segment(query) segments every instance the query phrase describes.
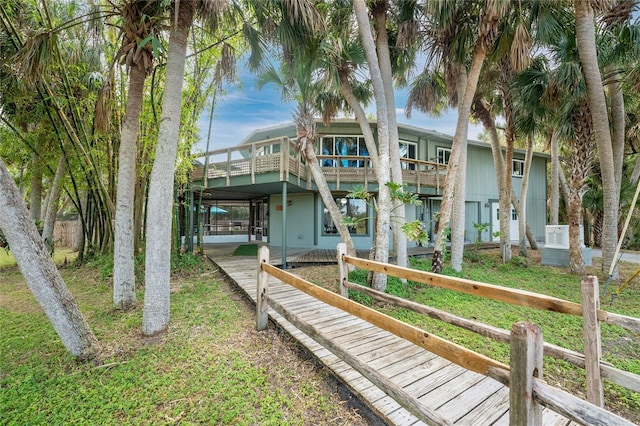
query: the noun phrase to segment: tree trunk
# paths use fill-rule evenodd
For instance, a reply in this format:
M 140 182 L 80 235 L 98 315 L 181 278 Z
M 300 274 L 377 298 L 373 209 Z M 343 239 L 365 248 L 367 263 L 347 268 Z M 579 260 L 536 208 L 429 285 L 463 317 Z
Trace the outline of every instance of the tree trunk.
M 324 205 L 327 209 L 336 228 L 347 248 L 347 254 L 350 256 L 356 256 L 356 250 L 350 233 L 347 227 L 342 221 L 343 217 L 337 205 L 318 162 L 315 151 L 315 147 L 311 141 L 306 140 L 304 151 L 307 162 L 307 165 L 317 186 Z
M 510 238 L 509 233 L 509 219 L 511 208 L 513 191 L 507 184 L 507 180 L 505 175 L 511 173 L 511 168 L 507 166 L 502 153 L 502 149 L 495 125 L 495 121 L 481 99 L 474 100 L 474 114 L 482 123 L 484 127 L 488 132 L 491 145 L 499 197 L 499 222 L 500 224 L 499 235 L 503 261 L 505 261 L 505 257 L 510 258 L 511 253 L 509 240 L 504 240 Z M 506 211 L 509 215 L 501 214 Z
M 528 241 L 530 246 L 533 250 L 537 250 L 538 246 L 534 236 L 528 223 L 529 222 L 525 222 L 525 227 L 526 237 Z M 512 190 L 511 197 L 511 204 L 516 211 L 516 212 L 519 217 L 522 213 L 521 208 L 519 202 L 515 199 L 515 195 Z
M 459 173 L 460 159 L 460 151 L 464 148 L 463 144 L 468 132 L 468 125 L 470 112 L 478 82 L 479 77 L 486 54 L 486 49 L 483 42 L 478 41 L 474 50 L 472 60 L 468 75 L 467 84 L 464 91 L 464 96 L 458 106 L 458 116 L 456 129 L 452 144 L 452 150 L 445 180 L 439 220 L 439 225 L 435 243 L 431 271 L 435 273 L 441 273 L 443 265 L 443 252 L 445 248 L 445 231 L 449 226 L 453 204 L 453 199 L 455 192 L 455 185 L 457 181 L 457 173 Z
M 76 228 L 75 236 L 73 245 L 72 250 L 79 253 L 78 256 L 80 257 L 83 255 L 85 243 L 85 222 L 87 211 L 87 190 L 83 190 L 78 193 L 78 202 L 80 210 L 78 219 L 79 224 Z
M 136 162 L 139 122 L 146 72 L 134 64 L 129 71 L 129 87 L 125 115 L 122 126 L 119 153 L 119 163 L 117 185 L 115 222 L 114 257 L 113 284 L 114 289 L 113 302 L 117 309 L 128 309 L 136 301 L 135 284 L 134 257 L 135 259 L 133 230 L 134 224 L 134 200 L 136 176 Z
M 36 224 L 42 220 L 42 216 L 41 207 L 43 186 L 42 185 L 42 168 L 40 163 L 39 154 L 33 151 L 31 161 L 31 170 L 32 174 L 30 183 L 29 206 L 30 215 L 34 223 Z M 35 149 L 39 149 L 38 144 L 36 144 Z
M 571 271 L 577 274 L 584 274 L 586 270 L 583 257 L 582 256 L 582 248 L 580 242 L 580 234 L 581 214 L 582 204 L 578 189 L 572 187 L 570 190 L 569 201 L 569 210 L 568 214 L 569 218 L 569 251 L 570 267 Z
M 168 49 L 165 90 L 162 106 L 162 114 L 155 157 L 150 179 L 146 227 L 147 232 L 145 274 L 145 292 L 142 330 L 144 335 L 152 335 L 162 332 L 167 328 L 170 318 L 170 271 L 172 215 L 175 166 L 181 115 L 182 95 L 188 36 L 193 20 L 195 4 L 191 1 L 181 1 L 178 13 L 178 19 L 171 31 Z
M 524 171 L 521 182 L 520 199 L 519 205 L 520 207 L 518 214 L 519 238 L 519 252 L 520 256 L 527 257 L 527 237 L 526 226 L 527 222 L 526 217 L 526 203 L 530 172 L 533 154 L 533 135 L 530 134 L 527 139 L 527 147 L 524 167 Z
M 359 30 L 369 66 L 375 99 L 377 116 L 379 167 L 376 171 L 379 188 L 377 206 L 377 223 L 375 237 L 375 260 L 384 263 L 388 263 L 389 247 L 389 237 L 391 204 L 390 191 L 386 185 L 390 180 L 390 148 L 388 114 L 384 93 L 384 89 L 382 77 L 378 62 L 366 6 L 363 0 L 354 0 L 353 4 Z M 387 279 L 386 274 L 374 273 L 372 284 L 375 289 L 385 292 Z
M 610 80 L 607 85 L 607 90 L 609 94 L 609 99 L 611 115 L 611 127 L 612 149 L 615 181 L 617 189 L 617 193 L 620 193 L 621 187 L 625 141 L 625 115 L 624 96 L 621 87 L 621 81 L 622 77 L 618 71 L 612 69 L 613 67 L 607 66 L 606 69 Z
M 602 177 L 604 200 L 604 208 L 602 246 L 602 269 L 608 273 L 611 266 L 615 263 L 614 254 L 616 249 L 618 237 L 618 223 L 619 193 L 616 189 L 615 172 L 615 167 L 607 107 L 600 70 L 599 71 L 595 37 L 595 21 L 594 12 L 589 2 L 581 0 L 574 0 L 574 5 L 576 16 L 576 37 L 580 61 L 587 88 L 588 101 L 593 119 L 593 124 Z M 611 272 L 611 279 L 619 279 L 619 271 L 616 265 Z
M 46 215 L 44 219 L 42 238 L 49 253 L 52 253 L 54 248 L 54 243 L 53 239 L 54 229 L 59 204 L 61 183 L 66 171 L 66 162 L 65 158 L 61 156 L 58 163 L 51 190 L 48 196 L 48 204 L 46 208 Z
M 69 352 L 80 359 L 88 359 L 94 357 L 99 350 L 98 343 L 49 255 L 39 234 L 31 219 L 20 193 L 4 163 L 0 159 L 0 229 L 4 234 L 6 239 L 29 288 L 44 311 L 46 315 Z
M 630 179 L 631 184 L 635 184 L 638 180 L 640 177 L 640 155 L 637 155 L 636 160 L 636 162 L 631 176 Z
M 389 127 L 389 143 L 391 174 L 391 181 L 402 186 L 403 180 L 399 149 L 399 139 L 396 115 L 396 107 L 391 63 L 386 22 L 388 4 L 386 0 L 382 0 L 373 10 L 376 33 L 376 48 L 384 91 Z M 406 221 L 406 206 L 400 200 L 394 199 L 392 211 L 392 224 L 394 248 L 397 266 L 406 267 L 408 263 L 407 250 L 407 238 L 402 230 L 402 226 Z
M 512 175 L 513 177 L 513 159 L 515 139 L 515 115 L 513 99 L 511 88 L 511 83 L 513 79 L 513 73 L 510 62 L 504 59 L 500 65 L 499 84 L 502 94 L 504 107 L 505 125 L 505 139 L 506 143 L 505 152 L 505 172 L 503 176 L 504 184 L 502 188 L 504 194 L 500 193 L 500 239 L 503 263 L 507 263 L 512 258 L 511 245 L 510 223 L 512 218 L 510 197 L 513 190 Z
M 459 273 L 462 269 L 462 265 L 464 250 L 465 222 L 465 205 L 466 183 L 467 150 L 468 140 L 468 119 L 467 122 L 467 128 L 463 133 L 460 143 L 459 164 L 458 172 L 456 178 L 452 221 L 451 232 L 451 264 L 453 269 Z M 458 91 L 458 99 L 464 99 L 464 91 L 467 85 L 467 76 L 465 66 L 460 66 L 457 85 Z
M 560 178 L 559 141 L 558 133 L 554 129 L 551 139 L 551 185 L 550 192 L 551 190 L 550 199 L 550 225 L 558 225 L 559 221 L 559 212 Z

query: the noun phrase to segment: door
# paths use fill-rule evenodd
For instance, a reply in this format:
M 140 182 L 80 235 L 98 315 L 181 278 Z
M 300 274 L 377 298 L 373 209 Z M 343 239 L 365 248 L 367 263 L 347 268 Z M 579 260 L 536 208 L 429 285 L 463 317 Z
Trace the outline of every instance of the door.
M 519 233 L 518 220 L 516 212 L 512 206 L 510 213 L 510 241 L 519 241 Z M 492 232 L 494 235 L 500 231 L 500 213 L 499 204 L 496 202 L 491 203 L 492 219 Z M 501 241 L 499 236 L 493 236 L 492 240 L 495 242 Z
M 252 221 L 252 230 L 253 238 L 258 241 L 265 240 L 266 242 L 267 232 L 267 223 L 268 199 L 256 200 L 253 210 Z

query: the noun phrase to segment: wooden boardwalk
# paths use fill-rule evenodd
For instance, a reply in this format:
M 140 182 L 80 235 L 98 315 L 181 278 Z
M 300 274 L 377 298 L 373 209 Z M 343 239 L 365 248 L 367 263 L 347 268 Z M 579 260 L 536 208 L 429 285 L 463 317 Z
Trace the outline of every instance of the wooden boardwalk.
M 392 334 L 316 299 L 270 276 L 269 295 L 287 309 L 315 327 L 320 333 L 346 348 L 361 360 L 376 369 L 413 396 L 455 424 L 472 426 L 509 424 L 509 389 L 496 381 L 458 366 Z M 343 361 L 302 332 L 273 310 L 269 309 L 270 318 L 297 340 L 321 363 L 356 396 L 388 425 L 417 425 L 423 423 Z M 232 252 L 219 247 L 208 246 L 206 252 L 215 262 L 246 294 L 255 304 L 257 281 L 257 258 L 247 257 L 229 257 Z M 543 409 L 543 425 L 568 425 L 575 424 L 550 410 Z M 287 262 L 294 262 L 296 257 L 306 254 L 302 252 L 288 251 Z M 276 253 L 272 252 L 270 263 L 276 264 L 282 263 Z M 328 260 L 328 254 L 324 253 L 319 258 Z M 308 254 L 301 259 L 311 260 Z

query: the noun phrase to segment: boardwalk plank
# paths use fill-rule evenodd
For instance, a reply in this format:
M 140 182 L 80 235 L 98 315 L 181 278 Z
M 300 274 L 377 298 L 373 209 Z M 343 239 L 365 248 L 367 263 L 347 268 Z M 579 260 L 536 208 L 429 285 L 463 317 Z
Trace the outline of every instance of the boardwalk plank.
M 476 384 L 466 389 L 461 393 L 438 408 L 437 411 L 450 414 L 450 419 L 456 422 L 474 409 L 478 405 L 483 402 L 504 387 L 501 383 L 486 377 L 482 377 Z
M 428 406 L 434 409 L 438 408 L 454 398 L 461 394 L 467 389 L 473 386 L 482 380 L 484 376 L 468 371 L 463 372 L 450 380 L 446 383 L 446 391 L 442 390 L 435 391 L 433 390 L 420 397 L 419 400 L 424 402 Z
M 474 426 L 482 424 L 492 424 L 499 419 L 503 414 L 508 413 L 509 405 L 509 389 L 505 387 L 501 387 L 494 393 L 475 407 L 461 418 L 456 421 L 456 424 L 467 426 Z

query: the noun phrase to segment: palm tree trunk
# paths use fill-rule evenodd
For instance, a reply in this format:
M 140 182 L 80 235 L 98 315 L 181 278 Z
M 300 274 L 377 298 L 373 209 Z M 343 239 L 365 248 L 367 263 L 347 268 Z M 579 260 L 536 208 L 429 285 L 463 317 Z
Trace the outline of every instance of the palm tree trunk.
M 390 148 L 388 114 L 384 93 L 384 88 L 368 17 L 367 9 L 364 0 L 354 0 L 353 4 L 359 30 L 369 66 L 376 103 L 378 138 L 379 167 L 376 171 L 379 189 L 377 204 L 377 222 L 375 237 L 375 260 L 387 264 L 389 255 L 389 236 L 391 204 L 390 191 L 386 185 L 390 180 Z M 385 274 L 375 273 L 373 277 L 372 284 L 375 289 L 382 291 L 386 290 L 386 282 L 387 278 Z
M 389 142 L 391 173 L 391 181 L 402 186 L 403 180 L 399 149 L 399 139 L 396 115 L 396 106 L 393 85 L 393 78 L 386 25 L 388 4 L 386 0 L 382 0 L 373 10 L 376 33 L 376 49 L 384 90 L 384 95 L 387 108 L 389 128 Z M 406 221 L 406 206 L 399 200 L 393 199 L 393 216 L 392 225 L 394 248 L 397 265 L 406 267 L 408 262 L 407 253 L 407 237 L 402 231 L 402 226 Z
M 584 274 L 585 270 L 585 264 L 582 255 L 582 251 L 579 234 L 581 221 L 581 214 L 582 204 L 578 189 L 572 187 L 570 190 L 569 199 L 569 210 L 568 214 L 569 220 L 569 241 L 570 239 L 569 250 L 570 268 L 572 272 L 579 274 Z
M 464 147 L 462 145 L 467 136 L 469 118 L 471 107 L 475 94 L 480 73 L 486 54 L 486 49 L 482 42 L 478 42 L 474 51 L 468 75 L 467 84 L 465 88 L 464 96 L 458 106 L 458 117 L 456 129 L 452 144 L 452 150 L 445 180 L 441 205 L 439 224 L 434 249 L 431 271 L 435 273 L 441 273 L 443 266 L 443 255 L 445 239 L 445 231 L 448 227 L 450 222 L 453 204 L 453 199 L 455 192 L 455 185 L 459 171 L 460 163 L 460 152 Z
M 134 259 L 135 255 L 133 230 L 134 224 L 134 201 L 136 174 L 136 160 L 139 119 L 141 109 L 146 72 L 142 69 L 135 65 L 130 68 L 126 109 L 122 127 L 119 151 L 119 161 L 116 202 L 114 252 L 113 303 L 117 309 L 127 309 L 136 301 L 135 286 Z
M 615 263 L 614 254 L 616 249 L 618 237 L 618 223 L 619 193 L 616 189 L 615 168 L 607 107 L 600 70 L 599 71 L 595 37 L 595 15 L 590 2 L 579 0 L 574 0 L 574 5 L 576 17 L 576 37 L 580 61 L 586 84 L 589 105 L 593 119 L 593 125 L 601 171 L 604 197 L 604 207 L 602 246 L 602 265 L 603 271 L 609 272 L 608 268 Z M 612 279 L 617 279 L 619 275 L 618 267 L 614 267 L 610 275 Z
M 625 142 L 625 116 L 624 95 L 621 88 L 621 81 L 622 77 L 619 72 L 612 70 L 610 66 L 606 68 L 610 75 L 610 81 L 607 85 L 607 89 L 609 97 L 611 116 L 611 126 L 612 148 L 614 166 L 615 178 L 618 193 L 620 193 L 621 186 L 623 165 Z
M 557 131 L 554 130 L 551 139 L 551 183 L 550 206 L 550 225 L 558 225 L 559 219 L 560 178 L 559 174 L 560 174 L 559 145 L 559 139 Z
M 347 227 L 342 221 L 343 217 L 330 190 L 325 177 L 321 169 L 317 159 L 314 144 L 306 140 L 304 154 L 307 161 L 307 166 L 310 170 L 323 202 L 329 213 L 332 221 L 347 248 L 347 254 L 350 256 L 356 256 L 356 250 L 350 233 Z
M 172 27 L 169 41 L 166 74 L 165 92 L 163 100 L 161 121 L 154 163 L 150 179 L 146 226 L 147 234 L 145 264 L 145 292 L 142 331 L 146 335 L 152 335 L 162 332 L 167 328 L 170 318 L 170 269 L 174 176 L 179 133 L 182 101 L 182 90 L 186 57 L 188 35 L 193 21 L 195 6 L 193 1 L 182 1 L 179 6 L 177 23 Z
M 466 169 L 467 161 L 468 128 L 464 133 L 463 137 L 460 142 L 459 165 L 456 181 L 455 189 L 451 231 L 451 264 L 453 269 L 459 273 L 462 269 L 462 265 L 464 250 L 465 220 Z M 467 75 L 465 67 L 460 66 L 457 85 L 458 91 L 458 99 L 464 99 L 464 91 L 467 84 Z
M 53 236 L 60 196 L 61 182 L 66 171 L 66 161 L 64 157 L 60 157 L 50 192 L 48 196 L 48 204 L 46 208 L 46 212 L 43 225 L 42 238 L 49 253 L 52 253 L 54 247 Z
M 518 216 L 519 236 L 519 252 L 520 256 L 527 257 L 527 233 L 526 226 L 527 222 L 526 213 L 526 205 L 530 171 L 533 154 L 533 135 L 530 134 L 527 139 L 527 147 L 524 167 L 524 171 L 521 182 L 520 196 Z
M 499 200 L 500 206 L 500 240 L 503 263 L 507 263 L 512 257 L 510 228 L 512 218 L 510 197 L 513 190 L 512 170 L 515 139 L 515 132 L 513 96 L 511 89 L 511 82 L 513 78 L 513 73 L 510 62 L 505 59 L 500 63 L 499 84 L 503 97 L 505 121 L 505 138 L 506 142 L 505 153 L 505 172 L 503 175 L 504 182 Z
M 0 159 L 0 219 L 0 228 L 6 239 L 29 288 L 44 311 L 46 315 L 69 352 L 80 359 L 89 359 L 95 356 L 99 350 L 98 343 L 45 247 L 43 241 L 30 217 L 21 195 L 4 163 Z

